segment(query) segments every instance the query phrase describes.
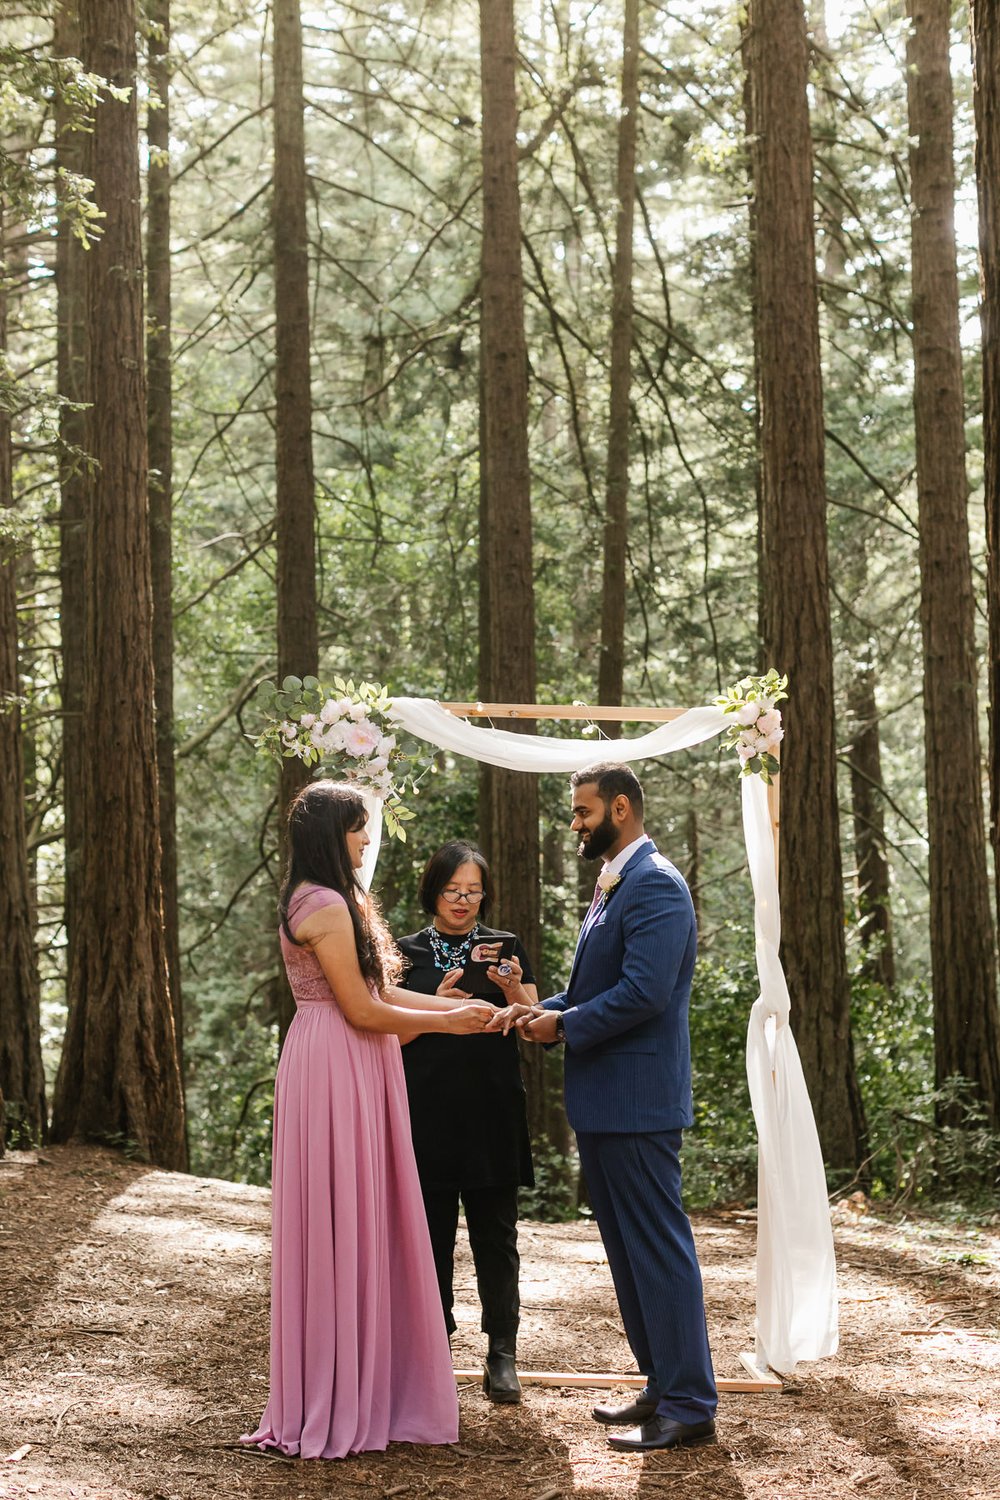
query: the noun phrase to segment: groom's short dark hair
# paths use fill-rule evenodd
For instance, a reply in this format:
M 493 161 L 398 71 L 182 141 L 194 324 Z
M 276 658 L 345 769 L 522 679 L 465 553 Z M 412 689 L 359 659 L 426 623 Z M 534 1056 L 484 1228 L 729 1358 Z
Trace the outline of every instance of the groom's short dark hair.
M 629 798 L 634 814 L 639 818 L 643 818 L 644 800 L 641 784 L 629 766 L 623 763 L 601 762 L 573 772 L 570 779 L 572 788 L 594 784 L 601 799 L 607 807 L 619 794 Z

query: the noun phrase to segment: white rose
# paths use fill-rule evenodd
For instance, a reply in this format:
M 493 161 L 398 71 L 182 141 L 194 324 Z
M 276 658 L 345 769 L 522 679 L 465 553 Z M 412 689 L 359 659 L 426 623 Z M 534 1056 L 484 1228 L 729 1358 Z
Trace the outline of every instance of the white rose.
M 755 742 L 756 752 L 759 753 L 768 749 L 769 741 L 766 735 L 759 734 L 755 736 Z
M 283 721 L 280 727 L 280 731 L 287 740 L 293 740 L 297 737 L 298 731 L 298 726 L 289 721 Z
M 335 753 L 343 750 L 345 746 L 345 739 L 349 727 L 341 722 L 330 724 L 323 735 L 322 740 L 323 747 L 327 753 Z
M 738 752 L 741 763 L 745 765 L 757 753 L 754 748 L 741 742 L 737 747 Z
M 389 794 L 393 787 L 393 780 L 391 772 L 387 770 L 380 773 L 376 779 L 375 784 L 378 790 L 383 797 Z
M 309 739 L 312 745 L 319 749 L 323 749 L 325 744 L 325 737 L 324 733 L 325 727 L 322 722 L 315 722 L 309 732 Z
M 757 700 L 758 713 L 769 713 L 775 708 L 774 700 L 766 695 Z
M 366 718 L 367 710 L 365 703 L 352 703 L 348 710 L 348 716 L 357 723 Z
M 738 723 L 742 726 L 750 726 L 755 723 L 760 709 L 758 702 L 754 701 L 745 703 L 736 711 L 735 717 Z
M 320 717 L 324 724 L 334 724 L 341 716 L 338 704 L 331 699 L 326 701 L 323 705 L 320 713 Z
M 387 769 L 389 763 L 386 756 L 378 755 L 368 761 L 368 771 L 374 775 Z
M 779 728 L 767 737 L 766 748 L 769 752 L 774 753 L 777 749 L 783 739 L 784 735 L 783 729 Z
M 396 737 L 391 735 L 381 737 L 378 743 L 377 750 L 377 756 L 388 758 L 391 752 L 396 746 Z
M 300 722 L 303 728 L 310 728 L 316 723 L 316 716 L 308 713 L 302 715 Z
M 781 713 L 777 710 L 772 708 L 766 712 L 761 714 L 757 721 L 757 728 L 759 732 L 769 736 L 781 727 Z
M 346 696 L 336 700 L 336 706 L 339 717 L 343 718 L 348 716 L 352 708 L 352 700 Z
M 738 749 L 747 748 L 751 753 L 755 753 L 758 736 L 754 728 L 748 728 L 743 730 L 737 743 Z

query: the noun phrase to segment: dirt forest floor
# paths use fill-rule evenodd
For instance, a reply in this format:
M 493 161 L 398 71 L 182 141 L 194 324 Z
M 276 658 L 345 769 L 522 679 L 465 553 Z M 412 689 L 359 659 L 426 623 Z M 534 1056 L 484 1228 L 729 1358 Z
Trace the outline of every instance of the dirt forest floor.
M 836 1211 L 842 1330 L 839 1356 L 805 1368 L 779 1394 L 722 1394 L 717 1447 L 647 1456 L 614 1454 L 589 1413 L 597 1391 L 528 1388 L 521 1408 L 492 1407 L 473 1383 L 460 1389 L 461 1441 L 453 1447 L 423 1450 L 404 1445 L 332 1463 L 291 1461 L 241 1449 L 236 1440 L 257 1422 L 266 1398 L 270 1195 L 262 1189 L 150 1170 L 96 1149 L 60 1148 L 0 1160 L 0 1495 L 6 1500 L 193 1500 L 213 1496 L 309 1500 L 320 1496 L 455 1500 L 712 1500 L 864 1497 L 868 1500 L 979 1500 L 1000 1495 L 1000 1230 L 962 1229 L 913 1218 L 890 1220 L 871 1216 L 862 1202 Z M 521 1368 L 629 1372 L 634 1368 L 619 1325 L 609 1274 L 593 1224 L 523 1225 Z M 695 1217 L 717 1375 L 739 1377 L 738 1352 L 752 1346 L 754 1225 L 752 1214 L 729 1212 Z M 465 1253 L 457 1272 L 459 1332 L 454 1345 L 457 1368 L 474 1368 L 482 1355 L 470 1261 Z

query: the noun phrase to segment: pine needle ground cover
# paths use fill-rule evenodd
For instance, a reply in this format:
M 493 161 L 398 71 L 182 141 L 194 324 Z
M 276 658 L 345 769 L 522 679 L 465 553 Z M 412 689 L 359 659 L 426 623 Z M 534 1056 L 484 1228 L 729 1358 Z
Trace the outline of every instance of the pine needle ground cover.
M 303 1463 L 246 1452 L 236 1441 L 259 1418 L 267 1388 L 269 1194 L 261 1187 L 155 1171 L 95 1149 L 53 1148 L 38 1156 L 16 1152 L 0 1163 L 0 1495 L 5 1500 L 198 1500 L 207 1495 L 304 1500 L 330 1495 L 489 1500 L 648 1500 L 667 1495 L 702 1500 L 870 1497 L 874 1500 L 983 1500 L 1000 1492 L 1000 1229 L 873 1215 L 863 1198 L 848 1199 L 835 1210 L 843 1337 L 837 1358 L 807 1368 L 781 1394 L 721 1396 L 718 1447 L 642 1458 L 612 1454 L 589 1414 L 596 1392 L 528 1387 L 521 1408 L 492 1408 L 473 1384 L 460 1390 L 461 1440 L 454 1447 L 418 1449 L 403 1445 L 334 1463 Z M 528 1222 L 521 1229 L 523 1303 L 519 1361 L 524 1369 L 632 1371 L 596 1226 L 587 1222 L 553 1225 Z M 754 1214 L 735 1209 L 694 1215 L 717 1374 L 738 1375 L 738 1353 L 753 1341 Z M 456 1367 L 475 1368 L 482 1354 L 471 1260 L 464 1248 L 457 1267 Z

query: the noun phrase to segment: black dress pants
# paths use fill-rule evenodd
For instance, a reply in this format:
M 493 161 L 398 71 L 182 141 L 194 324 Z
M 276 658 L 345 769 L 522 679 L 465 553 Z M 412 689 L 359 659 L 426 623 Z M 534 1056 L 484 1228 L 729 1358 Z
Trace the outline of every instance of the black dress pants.
M 489 1336 L 514 1335 L 519 1323 L 519 1257 L 517 1247 L 518 1186 L 435 1190 L 422 1189 L 443 1310 L 449 1335 L 455 1331 L 453 1281 L 454 1258 L 460 1197 L 464 1208 L 482 1309 L 481 1329 Z

